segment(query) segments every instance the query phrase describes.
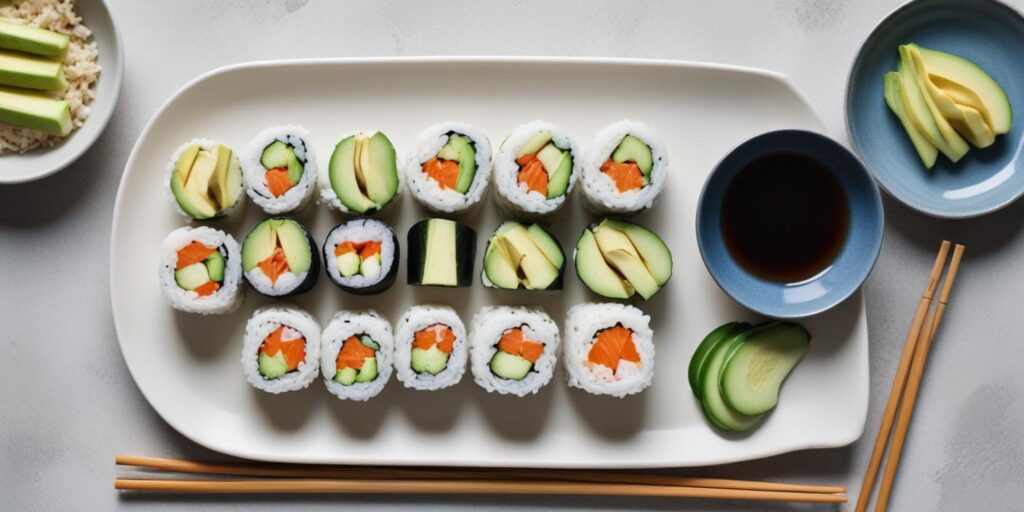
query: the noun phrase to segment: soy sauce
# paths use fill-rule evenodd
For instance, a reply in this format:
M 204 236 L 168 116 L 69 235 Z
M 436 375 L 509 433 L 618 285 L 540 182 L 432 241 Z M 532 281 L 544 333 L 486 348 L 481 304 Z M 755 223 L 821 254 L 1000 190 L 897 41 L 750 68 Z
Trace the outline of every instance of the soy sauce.
M 725 244 L 735 261 L 750 273 L 767 280 L 788 283 L 803 281 L 816 275 L 829 267 L 839 253 L 846 239 L 850 221 L 849 209 L 845 194 L 837 178 L 821 163 L 809 157 L 796 153 L 780 152 L 760 157 L 741 169 L 727 187 L 721 208 L 721 228 Z

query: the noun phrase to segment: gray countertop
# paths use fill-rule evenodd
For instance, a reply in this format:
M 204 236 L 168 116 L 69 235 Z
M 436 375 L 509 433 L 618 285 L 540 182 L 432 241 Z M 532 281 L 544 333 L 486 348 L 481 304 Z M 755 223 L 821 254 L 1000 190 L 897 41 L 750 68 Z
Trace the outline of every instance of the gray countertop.
M 262 510 L 298 503 L 305 509 L 352 508 L 409 509 L 754 510 L 798 508 L 745 503 L 596 498 L 425 496 L 210 497 L 122 496 L 112 489 L 114 453 L 121 452 L 177 457 L 219 458 L 178 435 L 156 415 L 134 385 L 116 343 L 108 293 L 108 249 L 113 202 L 124 163 L 144 124 L 173 92 L 204 71 L 241 61 L 309 57 L 420 55 L 557 55 L 660 58 L 728 63 L 766 68 L 788 74 L 824 120 L 830 135 L 844 141 L 843 105 L 846 76 L 860 42 L 899 1 L 786 0 L 709 2 L 633 1 L 384 1 L 338 2 L 297 0 L 111 2 L 128 53 L 124 87 L 117 111 L 102 138 L 82 159 L 61 174 L 32 184 L 0 187 L 0 320 L 5 356 L 0 364 L 0 510 L 83 510 L 192 508 Z M 865 437 L 847 448 L 794 453 L 760 461 L 686 471 L 680 473 L 845 484 L 856 494 L 908 325 L 939 241 L 945 237 L 967 243 L 968 250 L 954 297 L 933 350 L 892 503 L 892 510 L 1012 510 L 1024 503 L 1023 381 L 1024 341 L 1010 323 L 1021 311 L 1020 289 L 1024 288 L 1024 201 L 993 215 L 969 221 L 944 221 L 921 216 L 886 198 L 887 229 L 880 259 L 865 287 L 871 344 L 871 405 Z

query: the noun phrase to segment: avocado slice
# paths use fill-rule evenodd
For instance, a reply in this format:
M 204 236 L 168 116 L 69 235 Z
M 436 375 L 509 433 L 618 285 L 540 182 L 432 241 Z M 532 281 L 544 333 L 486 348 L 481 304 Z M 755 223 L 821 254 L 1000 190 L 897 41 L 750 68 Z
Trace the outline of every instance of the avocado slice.
M 435 345 L 426 350 L 415 347 L 411 348 L 411 366 L 414 371 L 419 374 L 428 373 L 431 375 L 437 375 L 446 369 L 448 360 L 450 355 L 441 350 Z
M 348 386 L 356 382 L 358 374 L 358 370 L 346 366 L 345 368 L 337 369 L 333 380 L 342 385 Z
M 564 151 L 561 158 L 549 180 L 547 199 L 553 199 L 565 195 L 567 191 L 572 171 L 573 162 L 571 153 L 568 151 Z
M 224 256 L 219 251 L 215 251 L 202 262 L 204 263 L 208 272 L 210 281 L 222 282 L 224 280 L 224 276 L 226 263 Z
M 605 260 L 597 243 L 593 233 L 590 229 L 585 228 L 576 245 L 575 260 L 576 271 L 580 279 L 594 292 L 605 297 L 626 299 L 633 295 L 634 290 Z
M 531 290 L 540 290 L 547 289 L 559 277 L 559 268 L 553 264 L 533 241 L 525 227 L 517 222 L 517 225 L 492 239 L 492 244 L 499 244 L 512 262 L 518 262 L 518 273 L 522 276 L 520 280 L 524 287 Z
M 181 190 L 175 196 L 178 203 L 184 211 L 194 218 L 203 219 L 214 217 L 220 210 L 214 199 L 209 195 L 210 181 L 216 169 L 216 159 L 212 154 L 201 149 L 196 155 L 191 168 L 187 174 L 187 180 L 183 181 Z M 172 192 L 174 192 L 176 183 L 172 182 Z
M 364 194 L 356 179 L 356 136 L 351 136 L 344 139 L 336 145 L 329 164 L 329 179 L 331 186 L 341 203 L 354 212 L 359 213 L 366 213 L 377 208 L 377 205 Z
M 931 80 L 959 104 L 972 107 L 980 112 L 993 132 L 998 135 L 1009 132 L 1012 124 L 1012 110 L 1007 95 L 1000 85 L 987 73 L 974 63 L 964 58 L 941 51 L 913 46 L 917 48 Z
M 644 299 L 648 299 L 658 292 L 660 287 L 644 263 L 638 252 L 626 234 L 605 224 L 600 224 L 594 230 L 594 238 L 605 260 L 616 270 L 627 279 L 632 286 Z
M 639 138 L 629 134 L 627 134 L 613 152 L 611 158 L 615 163 L 635 162 L 640 169 L 645 179 L 648 180 L 653 168 L 653 157 L 651 148 Z
M 294 156 L 294 151 L 289 145 L 279 140 L 276 140 L 265 147 L 261 154 L 260 164 L 266 169 L 285 168 Z
M 963 153 L 954 152 L 944 139 L 925 101 L 925 93 L 920 88 L 914 74 L 908 72 L 906 64 L 901 60 L 898 65 L 898 76 L 900 80 L 900 85 L 899 89 L 902 95 L 904 106 L 909 118 L 927 140 L 952 161 L 956 162 L 962 157 Z
M 217 213 L 215 207 L 202 196 L 194 197 L 185 193 L 185 185 L 191 173 L 192 168 L 201 148 L 197 145 L 191 145 L 184 150 L 179 157 L 171 176 L 171 190 L 177 202 L 184 212 L 193 218 L 202 219 L 213 217 Z
M 360 156 L 359 171 L 365 181 L 366 196 L 379 207 L 389 202 L 395 197 L 399 186 L 396 153 L 391 141 L 380 131 L 367 139 L 365 148 Z
M 538 152 L 551 141 L 553 136 L 551 132 L 547 131 L 541 131 L 534 135 L 524 143 L 517 154 L 517 158 L 520 158 L 526 155 Z
M 360 258 L 356 252 L 348 252 L 336 257 L 336 262 L 337 268 L 341 276 L 346 277 L 350 277 L 359 273 L 360 265 Z
M 227 208 L 233 204 L 233 197 L 228 185 L 228 175 L 231 170 L 232 150 L 226 146 L 219 144 L 215 147 L 215 155 L 216 163 L 213 175 L 210 184 L 210 194 L 215 198 L 219 211 Z
M 491 359 L 489 366 L 493 374 L 500 378 L 519 381 L 525 378 L 533 368 L 533 363 L 521 356 L 511 354 L 498 350 Z
M 927 92 L 922 76 L 918 73 L 908 46 L 900 46 L 900 68 L 901 78 L 906 73 L 905 79 L 912 80 L 926 107 L 927 114 L 921 115 L 930 115 L 941 136 L 942 141 L 949 152 L 944 152 L 953 162 L 957 162 L 969 150 L 969 146 L 950 124 L 938 109 L 931 97 Z M 943 146 L 936 144 L 941 151 Z M 901 83 L 901 87 L 907 85 Z
M 289 219 L 281 219 L 283 220 L 276 230 L 277 239 L 285 255 L 289 269 L 295 274 L 302 274 L 310 269 L 312 261 L 312 253 L 311 246 L 304 229 L 297 223 Z
M 201 261 L 176 270 L 174 274 L 175 280 L 179 287 L 186 290 L 192 290 L 210 281 L 211 279 L 206 266 Z
M 532 224 L 527 230 L 527 234 L 533 242 L 553 265 L 559 269 L 563 268 L 565 256 L 561 248 L 556 239 L 539 224 Z
M 428 219 L 426 227 L 427 231 L 422 274 L 422 285 L 456 286 L 458 283 L 456 245 L 456 225 L 454 221 L 443 219 Z
M 921 79 L 925 90 L 931 98 L 938 110 L 957 131 L 973 145 L 980 148 L 987 147 L 994 143 L 995 135 L 986 123 L 983 116 L 978 110 L 971 107 L 958 105 L 944 92 L 933 83 L 928 75 L 919 51 L 915 46 L 909 45 L 908 52 L 915 67 L 915 71 Z
M 70 106 L 66 101 L 55 99 L 44 94 L 20 89 L 0 86 L 0 123 L 39 131 L 63 137 L 69 134 L 73 128 L 70 113 Z
M 378 373 L 377 362 L 376 358 L 365 358 L 362 368 L 359 369 L 354 382 L 363 383 L 372 381 L 377 378 Z
M 665 285 L 671 277 L 673 270 L 673 262 L 670 251 L 664 241 L 653 232 L 641 226 L 630 223 L 623 223 L 621 230 L 629 239 L 639 254 L 646 268 L 659 286 Z
M 502 244 L 494 243 L 492 238 L 492 242 L 488 244 L 485 254 L 483 264 L 484 272 L 488 279 L 494 287 L 505 289 L 518 289 L 520 282 L 518 274 L 519 262 L 513 260 L 511 255 L 506 252 Z
M 4 48 L 48 57 L 61 57 L 65 54 L 69 46 L 70 39 L 68 35 L 44 29 L 16 23 L 11 23 L 0 19 L 0 48 Z
M 289 372 L 286 359 L 283 353 L 279 352 L 272 357 L 267 355 L 261 351 L 258 356 L 258 369 L 261 375 L 267 379 L 275 379 Z
M 243 270 L 246 272 L 250 271 L 263 261 L 270 257 L 277 246 L 277 232 L 276 234 L 274 219 L 266 219 L 251 230 L 243 241 L 241 254 Z
M 31 89 L 50 91 L 61 91 L 66 89 L 68 85 L 63 69 L 63 62 L 20 53 L 0 50 L 0 84 Z
M 907 113 L 900 88 L 901 79 L 898 72 L 889 72 L 884 77 L 884 94 L 886 103 L 899 120 L 910 139 L 919 156 L 927 169 L 932 168 L 937 158 L 938 152 L 937 148 L 931 144 L 912 121 Z
M 452 134 L 446 144 L 437 154 L 438 158 L 448 160 L 457 161 L 459 166 L 459 171 L 457 180 L 454 189 L 457 193 L 465 194 L 469 189 L 473 181 L 476 170 L 476 152 L 473 143 L 469 138 L 459 134 Z

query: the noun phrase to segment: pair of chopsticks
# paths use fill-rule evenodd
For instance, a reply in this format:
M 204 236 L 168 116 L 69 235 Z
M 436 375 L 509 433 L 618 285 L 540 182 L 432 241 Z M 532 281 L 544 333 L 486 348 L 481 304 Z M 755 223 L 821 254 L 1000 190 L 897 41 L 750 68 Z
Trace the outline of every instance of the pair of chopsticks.
M 875 508 L 876 512 L 886 511 L 917 397 L 931 345 L 947 306 L 950 293 L 957 275 L 964 249 L 964 245 L 956 244 L 952 258 L 944 279 L 942 290 L 934 311 L 930 310 L 943 268 L 946 262 L 951 243 L 943 240 L 932 269 L 926 289 L 920 300 L 900 359 L 871 457 L 864 477 L 855 511 L 863 512 L 867 509 L 891 432 L 892 442 L 887 455 L 884 472 Z
M 115 489 L 127 491 L 142 491 L 202 493 L 276 493 L 439 494 L 443 493 L 623 496 L 666 497 L 822 503 L 846 503 L 846 487 L 688 477 L 655 474 L 545 469 L 491 468 L 456 469 L 446 468 L 402 468 L 239 463 L 235 464 L 200 462 L 117 454 L 115 461 L 118 466 L 130 466 L 172 473 L 204 475 L 202 479 L 160 478 L 140 479 L 115 479 Z M 244 478 L 210 478 L 213 474 Z

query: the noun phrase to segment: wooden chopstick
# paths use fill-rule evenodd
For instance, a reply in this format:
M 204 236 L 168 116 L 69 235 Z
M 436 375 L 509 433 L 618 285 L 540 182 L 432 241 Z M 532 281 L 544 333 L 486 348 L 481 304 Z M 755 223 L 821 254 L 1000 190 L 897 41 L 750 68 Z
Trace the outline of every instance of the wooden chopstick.
M 585 482 L 567 482 L 543 480 L 470 480 L 448 479 L 426 480 L 392 479 L 318 479 L 296 478 L 265 478 L 230 480 L 157 480 L 115 479 L 115 488 L 120 490 L 199 493 L 334 493 L 357 494 L 455 494 L 510 494 L 555 495 L 631 496 L 778 501 L 817 503 L 845 503 L 847 499 L 843 494 L 807 493 L 750 490 Z
M 867 508 L 885 450 L 906 383 L 914 353 L 931 303 L 938 286 L 951 243 L 945 239 L 941 244 L 933 265 L 925 290 L 921 297 L 905 342 L 904 347 L 891 388 L 888 399 L 878 431 L 874 447 L 863 480 L 855 510 L 857 512 L 864 512 Z
M 910 423 L 932 342 L 942 320 L 949 296 L 958 272 L 964 249 L 963 245 L 957 244 L 954 250 L 951 263 L 947 272 L 942 291 L 931 322 L 919 341 L 912 363 L 909 378 L 902 397 L 900 409 L 893 435 L 893 440 L 886 460 L 886 464 L 875 509 L 878 512 L 887 510 L 895 475 L 898 468 L 908 428 Z
M 847 489 L 843 486 L 831 486 L 708 478 L 655 474 L 576 470 L 509 468 L 478 468 L 466 469 L 444 468 L 416 468 L 360 467 L 240 463 L 234 464 L 192 461 L 119 454 L 114 457 L 117 465 L 141 467 L 179 473 L 288 478 L 336 479 L 525 479 L 601 483 L 612 483 L 779 492 L 831 494 L 843 494 Z

